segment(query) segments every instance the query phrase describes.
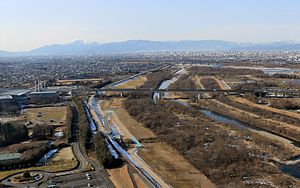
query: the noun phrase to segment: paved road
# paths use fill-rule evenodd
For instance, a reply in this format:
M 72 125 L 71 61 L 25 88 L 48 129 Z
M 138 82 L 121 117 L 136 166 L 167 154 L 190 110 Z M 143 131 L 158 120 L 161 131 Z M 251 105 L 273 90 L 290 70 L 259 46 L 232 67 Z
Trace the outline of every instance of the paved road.
M 28 186 L 35 187 L 40 187 L 40 185 L 42 185 L 46 186 L 46 184 L 50 179 L 54 179 L 58 177 L 62 179 L 65 179 L 68 183 L 67 185 L 63 185 L 63 187 L 72 187 L 72 185 L 75 187 L 81 187 L 80 184 L 83 187 L 87 187 L 88 182 L 98 186 L 103 187 L 113 188 L 114 187 L 108 176 L 107 172 L 105 171 L 101 165 L 95 161 L 91 160 L 84 151 L 80 149 L 79 144 L 77 141 L 79 139 L 75 139 L 75 141 L 72 145 L 73 151 L 75 156 L 79 163 L 78 167 L 76 169 L 64 172 L 53 173 L 42 171 L 34 171 L 43 175 L 43 178 L 39 181 L 33 183 L 27 184 Z M 78 175 L 78 178 L 82 176 L 82 171 L 87 169 L 89 163 L 93 168 L 95 170 L 90 173 L 94 173 L 94 180 L 96 180 L 91 182 L 85 181 L 81 182 L 78 184 L 78 182 L 73 183 L 68 181 L 69 177 L 77 177 Z M 14 176 L 11 176 L 2 181 L 3 184 L 15 187 L 19 187 L 22 188 L 26 186 L 25 184 L 15 184 L 10 182 L 9 179 Z M 76 137 L 78 137 L 78 134 L 75 134 Z M 77 179 L 71 178 L 70 179 L 70 180 L 74 179 L 75 180 Z
M 157 182 L 159 185 L 159 187 L 168 188 L 171 186 L 168 184 L 159 176 L 142 160 L 137 156 L 135 152 L 131 152 L 133 153 L 128 153 L 129 156 L 135 161 L 134 163 L 139 165 L 142 169 L 145 172 L 153 178 L 155 182 Z M 92 103 L 94 96 L 92 96 L 90 100 L 89 99 L 91 108 L 92 106 L 91 110 L 94 111 L 100 111 L 100 105 L 98 105 L 95 107 L 99 109 L 94 109 L 94 107 L 96 106 L 92 105 Z M 94 116 L 95 119 L 99 127 L 100 125 L 101 127 L 101 122 L 98 116 Z M 126 158 L 127 154 L 126 153 L 125 158 L 130 164 L 132 164 L 131 160 Z M 92 114 L 96 114 L 95 112 Z M 103 125 L 102 128 L 103 130 Z M 134 167 L 134 164 L 133 165 Z

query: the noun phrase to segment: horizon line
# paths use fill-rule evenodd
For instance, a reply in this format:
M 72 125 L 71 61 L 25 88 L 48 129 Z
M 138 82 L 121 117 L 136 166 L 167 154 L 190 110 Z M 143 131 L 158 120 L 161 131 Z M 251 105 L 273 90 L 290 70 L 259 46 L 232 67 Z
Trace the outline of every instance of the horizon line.
M 300 44 L 300 41 L 292 39 L 284 40 L 264 41 L 251 41 L 253 42 L 247 41 L 235 41 L 231 40 L 215 39 L 194 39 L 166 40 L 162 40 L 142 39 L 133 39 L 114 41 L 94 41 L 79 39 L 75 39 L 73 40 L 72 40 L 60 43 L 56 42 L 48 44 L 41 45 L 33 48 L 22 50 L 10 50 L 0 49 L 0 52 L 13 53 L 24 53 L 29 52 L 33 50 L 45 47 L 56 45 L 66 45 L 78 42 L 81 42 L 85 44 L 91 44 L 95 43 L 100 45 L 114 43 L 120 43 L 134 41 L 139 41 L 158 42 L 180 42 L 189 41 L 193 42 L 193 41 L 197 42 L 204 41 L 214 41 L 227 42 L 245 44 L 253 44 L 251 45 L 260 44 L 266 44 L 283 42 L 290 43 Z

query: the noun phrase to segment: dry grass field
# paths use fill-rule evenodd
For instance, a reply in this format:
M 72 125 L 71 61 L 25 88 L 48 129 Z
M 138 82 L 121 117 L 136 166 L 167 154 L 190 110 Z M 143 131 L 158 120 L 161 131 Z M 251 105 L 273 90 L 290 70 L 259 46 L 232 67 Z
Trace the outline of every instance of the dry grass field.
M 298 113 L 292 112 L 287 110 L 283 110 L 270 107 L 267 106 L 254 103 L 244 98 L 236 97 L 231 97 L 231 99 L 237 102 L 254 107 L 258 108 L 259 109 L 265 110 L 273 112 L 287 116 L 288 116 L 300 119 L 300 114 Z
M 35 124 L 35 123 L 39 124 L 56 125 L 64 125 L 66 120 L 66 117 L 67 107 L 63 106 L 65 107 L 52 107 L 34 108 L 26 109 L 25 114 L 27 121 L 29 121 Z
M 103 80 L 102 78 L 92 78 L 88 79 L 76 79 L 62 80 L 58 80 L 57 83 L 59 85 L 72 85 L 78 83 L 86 83 L 88 82 L 93 83 L 97 83 Z
M 194 166 L 189 163 L 174 149 L 170 146 L 164 143 L 147 143 L 145 145 L 146 149 L 142 149 L 139 154 L 148 165 L 158 174 L 163 177 L 163 179 L 174 187 L 178 187 L 182 188 L 187 187 L 203 187 L 207 188 L 214 187 L 212 183 L 198 170 Z
M 155 137 L 154 133 L 149 129 L 146 128 L 133 119 L 128 113 L 122 106 L 122 99 L 117 99 L 117 98 L 110 101 L 105 101 L 101 103 L 103 109 L 106 110 L 113 110 L 114 112 L 113 117 L 113 121 L 117 121 L 115 123 L 119 126 L 122 131 L 122 127 L 127 129 L 130 133 L 138 139 L 144 138 L 148 138 Z M 127 131 L 124 131 L 124 135 L 126 132 Z
M 147 81 L 147 77 L 145 76 L 141 76 L 137 78 L 129 81 L 121 85 L 120 85 L 116 87 L 120 89 L 123 88 L 128 88 L 133 89 L 137 88 L 141 86 Z
M 53 157 L 50 161 L 50 162 L 54 162 L 56 163 L 60 161 L 69 161 L 75 159 L 74 153 L 73 152 L 72 147 L 66 147 L 61 149 L 53 156 Z
M 0 171 L 0 180 L 5 178 L 13 174 L 28 171 L 43 170 L 49 172 L 58 172 L 62 171 L 71 170 L 75 168 L 78 164 L 78 162 L 75 157 L 74 155 L 71 147 L 67 147 L 58 151 L 58 153 L 53 156 L 45 166 L 40 166 L 27 168 L 12 170 L 4 171 Z
M 124 167 L 113 169 L 107 170 L 108 174 L 110 175 L 110 179 L 113 183 L 116 188 L 134 188 L 133 181 L 132 183 L 131 178 L 128 172 L 128 166 L 126 165 L 122 166 Z

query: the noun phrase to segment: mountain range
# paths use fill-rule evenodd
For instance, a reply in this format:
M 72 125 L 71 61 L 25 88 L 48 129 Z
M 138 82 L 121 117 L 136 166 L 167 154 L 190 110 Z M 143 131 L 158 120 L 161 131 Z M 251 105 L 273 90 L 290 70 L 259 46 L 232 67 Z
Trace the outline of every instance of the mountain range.
M 28 51 L 18 52 L 14 52 L 0 51 L 0 57 L 11 56 L 39 56 L 62 55 L 77 55 L 100 54 L 117 54 L 126 53 L 149 52 L 176 51 L 255 51 L 259 50 L 266 51 L 273 51 L 277 50 L 284 51 L 296 51 L 300 50 L 300 42 L 284 41 L 280 42 L 264 43 L 242 43 L 225 41 L 217 40 L 204 40 L 194 41 L 190 40 L 178 41 L 160 41 L 138 40 L 132 40 L 121 42 L 100 43 L 94 42 L 86 42 L 79 40 L 64 44 L 57 44 L 49 45 L 38 48 Z

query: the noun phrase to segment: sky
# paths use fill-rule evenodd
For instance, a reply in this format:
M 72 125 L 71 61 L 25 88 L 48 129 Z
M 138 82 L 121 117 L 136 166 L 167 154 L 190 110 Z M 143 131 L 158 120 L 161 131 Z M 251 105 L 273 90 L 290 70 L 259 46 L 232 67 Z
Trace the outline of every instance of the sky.
M 211 39 L 241 42 L 265 42 L 289 40 L 300 41 L 300 0 L 295 0 L 0 0 L 0 50 L 13 51 L 24 51 L 46 45 L 57 43 L 67 43 L 75 40 L 94 41 L 102 43 L 114 41 L 121 41 L 137 39 L 166 41 L 167 40 L 204 40 Z

